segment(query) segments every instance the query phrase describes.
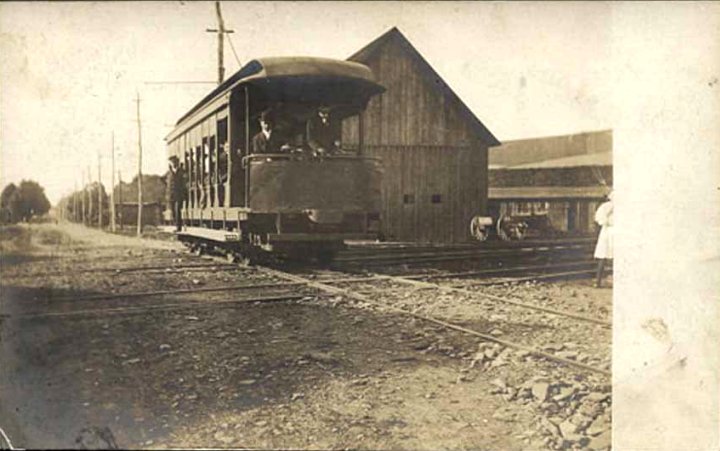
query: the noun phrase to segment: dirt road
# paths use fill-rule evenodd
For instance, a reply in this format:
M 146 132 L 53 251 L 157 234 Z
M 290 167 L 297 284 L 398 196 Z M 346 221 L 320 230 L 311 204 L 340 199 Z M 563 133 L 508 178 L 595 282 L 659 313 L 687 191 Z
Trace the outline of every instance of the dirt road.
M 421 449 L 604 449 L 609 445 L 610 403 L 608 379 L 553 364 L 403 315 L 350 305 L 338 299 L 310 296 L 286 301 L 158 310 L 124 311 L 75 315 L 70 313 L 150 304 L 146 298 L 86 299 L 90 295 L 276 282 L 260 271 L 225 267 L 211 260 L 186 255 L 177 243 L 120 237 L 69 225 L 3 228 L 0 240 L 2 263 L 0 378 L 0 424 L 17 447 L 36 448 L 95 447 L 147 448 L 190 447 Z M 583 309 L 611 309 L 609 290 L 593 290 L 587 282 L 521 287 L 538 303 L 545 297 L 564 305 L 581 304 Z M 575 328 L 561 336 L 553 346 L 566 352 L 584 351 L 588 361 L 609 364 L 610 331 Z M 170 294 L 154 298 L 152 305 L 192 302 L 212 304 L 236 297 L 234 292 L 209 292 L 200 294 Z M 484 308 L 461 298 L 448 314 L 458 320 L 479 321 Z M 547 339 L 546 327 L 562 327 L 553 318 L 535 318 L 527 336 Z M 497 311 L 494 318 L 484 318 L 490 328 L 513 328 L 509 312 Z M 122 268 L 164 266 L 178 269 L 126 272 Z

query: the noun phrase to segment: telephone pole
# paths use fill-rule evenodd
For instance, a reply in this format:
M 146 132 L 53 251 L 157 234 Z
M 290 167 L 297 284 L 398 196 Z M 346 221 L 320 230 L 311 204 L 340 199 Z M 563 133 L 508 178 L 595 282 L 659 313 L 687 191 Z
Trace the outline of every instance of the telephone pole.
M 119 221 L 120 229 L 123 230 L 123 210 L 122 187 L 122 179 L 121 172 L 122 171 L 118 170 L 118 198 L 119 196 L 118 202 L 120 209 L 118 216 Z
M 115 208 L 114 199 L 115 172 L 114 157 L 114 130 L 112 134 L 111 147 L 111 175 L 110 198 L 110 224 L 111 232 L 116 232 Z
M 73 195 L 73 218 L 74 222 L 78 222 L 78 214 L 77 187 L 77 181 L 75 181 Z
M 81 199 L 82 213 L 81 219 L 84 226 L 85 223 L 86 213 L 86 196 L 87 190 L 85 180 L 85 175 L 83 172 L 82 177 L 82 195 Z
M 92 179 L 90 166 L 88 165 L 86 168 L 87 175 L 89 187 L 88 194 L 88 205 L 89 209 L 88 214 L 88 226 L 92 226 L 93 205 L 92 186 Z
M 98 226 L 99 230 L 102 230 L 102 193 L 101 172 L 101 156 L 98 151 Z
M 140 99 L 139 92 L 137 92 L 136 103 L 137 101 L 137 113 L 138 135 L 138 179 L 137 183 L 138 187 L 138 204 L 137 227 L 137 236 L 141 236 L 142 230 L 142 212 L 143 208 L 142 201 L 143 203 L 142 188 L 142 146 L 141 131 L 140 108 Z
M 220 6 L 220 2 L 216 0 L 215 5 L 218 24 L 218 29 L 206 29 L 207 32 L 217 33 L 218 41 L 218 85 L 224 81 L 224 75 L 225 69 L 223 64 L 224 56 L 224 34 L 234 33 L 234 30 L 229 30 L 225 28 Z

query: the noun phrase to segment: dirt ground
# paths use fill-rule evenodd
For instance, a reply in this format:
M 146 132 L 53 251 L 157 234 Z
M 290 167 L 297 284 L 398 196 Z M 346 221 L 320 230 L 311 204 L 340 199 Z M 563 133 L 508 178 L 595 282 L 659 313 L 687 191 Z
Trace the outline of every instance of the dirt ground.
M 335 297 L 304 296 L 300 300 L 147 311 L 133 313 L 43 316 L 46 312 L 71 313 L 78 310 L 168 303 L 225 301 L 236 295 L 232 291 L 142 298 L 80 299 L 89 295 L 275 282 L 273 278 L 254 268 L 228 268 L 214 260 L 188 255 L 177 242 L 113 235 L 72 225 L 35 225 L 0 228 L 2 287 L 0 294 L 0 425 L 16 447 L 33 448 L 101 447 L 140 448 L 196 447 L 284 449 L 606 449 L 610 443 L 610 377 L 560 365 L 382 308 L 387 304 L 432 315 L 598 367 L 609 369 L 611 329 L 447 293 L 440 296 L 414 291 L 374 296 L 377 305 L 365 306 Z M 478 290 L 610 320 L 612 310 L 610 289 L 593 289 L 588 279 L 561 283 L 509 285 Z M 216 267 L 128 272 L 121 269 L 138 266 L 178 266 L 200 263 Z

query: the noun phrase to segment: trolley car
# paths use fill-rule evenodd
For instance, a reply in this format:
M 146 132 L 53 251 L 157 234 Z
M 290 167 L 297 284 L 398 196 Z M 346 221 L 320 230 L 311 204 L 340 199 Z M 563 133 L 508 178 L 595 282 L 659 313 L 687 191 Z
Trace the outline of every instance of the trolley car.
M 281 57 L 253 60 L 209 94 L 178 121 L 174 130 L 166 137 L 168 157 L 177 156 L 186 176 L 185 200 L 182 207 L 182 229 L 177 238 L 197 252 L 210 248 L 224 250 L 231 258 L 254 259 L 267 254 L 293 258 L 315 258 L 327 262 L 350 239 L 376 239 L 379 233 L 381 168 L 378 160 L 363 155 L 362 144 L 351 151 L 341 146 L 331 154 L 318 154 L 307 147 L 306 124 L 321 107 L 330 111 L 331 119 L 340 125 L 343 119 L 361 114 L 372 97 L 383 92 L 384 88 L 375 81 L 370 68 L 358 63 L 320 58 Z M 288 140 L 281 150 L 270 153 L 253 153 L 252 138 L 260 132 L 259 120 L 261 112 L 273 110 Z

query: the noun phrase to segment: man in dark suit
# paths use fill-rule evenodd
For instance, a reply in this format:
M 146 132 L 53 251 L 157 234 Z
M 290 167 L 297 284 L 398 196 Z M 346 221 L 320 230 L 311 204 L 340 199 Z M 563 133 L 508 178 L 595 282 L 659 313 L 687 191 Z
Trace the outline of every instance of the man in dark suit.
M 169 160 L 169 169 L 166 178 L 166 195 L 167 201 L 172 212 L 177 231 L 180 232 L 182 228 L 182 219 L 181 214 L 183 203 L 185 199 L 185 192 L 186 184 L 184 168 L 179 163 L 179 159 L 175 156 L 171 156 Z
M 252 141 L 253 153 L 257 154 L 268 153 L 278 153 L 282 151 L 282 147 L 286 143 L 275 128 L 276 123 L 275 118 L 272 112 L 267 110 L 261 114 L 260 121 L 261 131 L 254 136 Z
M 321 107 L 315 116 L 309 119 L 307 123 L 307 134 L 308 144 L 313 151 L 319 154 L 330 154 L 339 150 L 339 145 L 340 129 L 337 121 L 331 121 L 329 108 L 325 107 Z

